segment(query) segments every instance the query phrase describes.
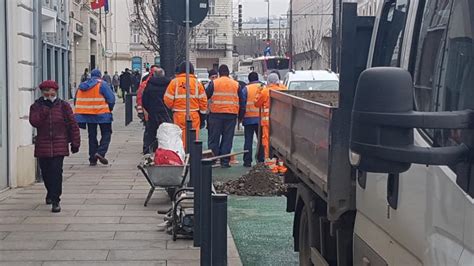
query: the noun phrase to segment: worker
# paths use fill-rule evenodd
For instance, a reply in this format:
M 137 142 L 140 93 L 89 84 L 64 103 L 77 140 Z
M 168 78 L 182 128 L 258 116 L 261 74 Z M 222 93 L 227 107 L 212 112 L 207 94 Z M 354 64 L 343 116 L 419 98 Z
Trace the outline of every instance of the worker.
M 145 88 L 146 88 L 149 81 L 153 76 L 153 74 L 158 68 L 158 66 L 154 65 L 152 67 L 151 65 L 151 70 L 147 75 L 143 77 L 143 81 L 141 82 L 139 87 L 137 91 L 136 104 L 137 115 L 142 122 L 144 123 L 145 127 L 143 138 L 143 154 L 147 154 L 149 151 L 149 144 L 151 143 L 147 143 L 147 140 L 155 137 L 157 136 L 148 136 L 149 133 L 148 130 L 150 127 L 147 126 L 147 122 L 149 119 L 147 111 L 143 109 L 143 96 Z
M 243 159 L 244 163 L 244 167 L 251 167 L 252 161 L 254 135 L 258 136 L 259 129 L 260 125 L 260 119 L 259 108 L 255 107 L 255 102 L 257 93 L 263 88 L 262 84 L 259 80 L 259 75 L 255 72 L 251 72 L 248 76 L 249 84 L 243 88 L 243 100 L 246 104 L 242 107 L 245 108 L 245 114 L 242 123 L 244 127 L 244 135 L 245 139 L 244 146 L 244 150 L 247 150 L 249 152 L 244 154 Z M 257 162 L 264 162 L 264 153 L 262 147 L 257 147 Z M 260 145 L 262 143 L 259 141 Z
M 215 156 L 229 154 L 232 149 L 234 135 L 237 119 L 243 117 L 243 111 L 240 107 L 243 98 L 242 89 L 236 81 L 229 77 L 230 72 L 227 65 L 221 65 L 218 70 L 219 78 L 209 82 L 209 84 L 206 90 L 207 96 L 211 101 L 210 106 L 210 111 L 208 119 L 208 127 L 209 131 L 208 142 L 208 146 L 212 151 Z M 220 160 L 221 168 L 230 168 L 230 158 L 224 158 Z
M 275 73 L 270 73 L 267 79 L 267 86 L 263 89 L 258 92 L 256 97 L 255 106 L 260 108 L 261 119 L 260 121 L 262 129 L 261 142 L 263 146 L 265 159 L 266 161 L 270 159 L 270 151 L 269 134 L 270 130 L 269 126 L 270 126 L 269 120 L 270 100 L 270 90 L 286 90 L 286 87 L 280 83 L 279 76 Z
M 174 123 L 182 129 L 182 134 L 183 146 L 186 146 L 186 133 L 185 135 L 186 127 L 186 62 L 182 62 L 177 70 L 176 77 L 171 81 L 167 88 L 164 98 L 164 102 L 167 107 L 173 111 L 173 117 Z M 198 139 L 200 126 L 200 114 L 205 114 L 207 111 L 207 99 L 204 87 L 198 80 L 194 73 L 194 66 L 190 63 L 189 79 L 190 93 L 190 118 L 192 121 L 192 126 L 196 131 L 196 139 Z

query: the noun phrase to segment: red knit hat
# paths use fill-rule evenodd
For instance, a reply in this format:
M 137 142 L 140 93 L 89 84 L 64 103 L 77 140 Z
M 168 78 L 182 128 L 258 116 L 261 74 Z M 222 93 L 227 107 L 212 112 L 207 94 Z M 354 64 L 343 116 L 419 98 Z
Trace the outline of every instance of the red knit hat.
M 57 90 L 59 89 L 58 84 L 53 80 L 46 80 L 42 82 L 39 86 L 39 87 L 41 90 L 46 89 L 53 88 L 51 89 Z

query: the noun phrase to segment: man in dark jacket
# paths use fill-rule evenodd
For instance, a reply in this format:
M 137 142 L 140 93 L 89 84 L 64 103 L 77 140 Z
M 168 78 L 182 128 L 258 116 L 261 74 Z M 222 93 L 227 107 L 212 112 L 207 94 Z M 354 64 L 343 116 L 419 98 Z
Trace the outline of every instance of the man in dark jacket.
M 46 200 L 46 204 L 52 204 L 52 212 L 60 212 L 61 210 L 59 203 L 62 192 L 62 178 L 64 157 L 69 155 L 69 143 L 71 148 L 72 153 L 78 153 L 80 145 L 80 137 L 79 128 L 73 114 L 71 106 L 66 102 L 57 97 L 58 86 L 56 82 L 51 80 L 43 81 L 39 86 L 43 95 L 30 107 L 29 121 L 31 125 L 37 129 L 37 134 L 35 142 L 35 155 L 39 160 L 40 167 L 45 186 L 47 190 Z
M 120 75 L 120 87 L 122 91 L 123 101 L 125 104 L 125 98 L 126 94 L 130 93 L 130 91 L 132 84 L 132 76 L 128 68 L 126 68 L 124 72 Z
M 146 125 L 144 140 L 144 154 L 149 153 L 150 151 L 155 151 L 157 147 L 156 138 L 157 130 L 160 124 L 164 122 L 172 122 L 172 115 L 170 110 L 166 106 L 163 101 L 166 90 L 170 82 L 170 79 L 166 77 L 163 69 L 159 68 L 155 68 L 153 75 L 149 80 L 143 94 L 143 107 L 147 112 L 149 116 Z

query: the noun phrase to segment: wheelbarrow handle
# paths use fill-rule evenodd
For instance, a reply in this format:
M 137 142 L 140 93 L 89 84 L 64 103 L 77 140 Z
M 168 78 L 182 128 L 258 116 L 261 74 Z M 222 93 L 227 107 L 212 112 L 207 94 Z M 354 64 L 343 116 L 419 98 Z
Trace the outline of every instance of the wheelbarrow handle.
M 208 158 L 203 159 L 203 161 L 213 161 L 215 160 L 229 157 L 242 154 L 250 152 L 247 150 L 243 150 L 245 151 L 236 152 L 223 155 L 216 156 Z

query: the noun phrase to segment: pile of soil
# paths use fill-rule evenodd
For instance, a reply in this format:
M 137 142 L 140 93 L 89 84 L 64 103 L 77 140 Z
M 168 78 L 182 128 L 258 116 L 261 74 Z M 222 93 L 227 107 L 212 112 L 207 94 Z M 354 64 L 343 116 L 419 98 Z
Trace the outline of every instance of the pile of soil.
M 286 192 L 286 186 L 283 182 L 283 177 L 280 176 L 269 171 L 269 169 L 262 164 L 258 164 L 251 169 L 248 174 L 243 175 L 243 176 L 236 180 L 228 181 L 224 183 L 218 182 L 215 185 L 217 192 L 221 193 L 238 195 L 247 196 L 257 196 L 284 195 Z

